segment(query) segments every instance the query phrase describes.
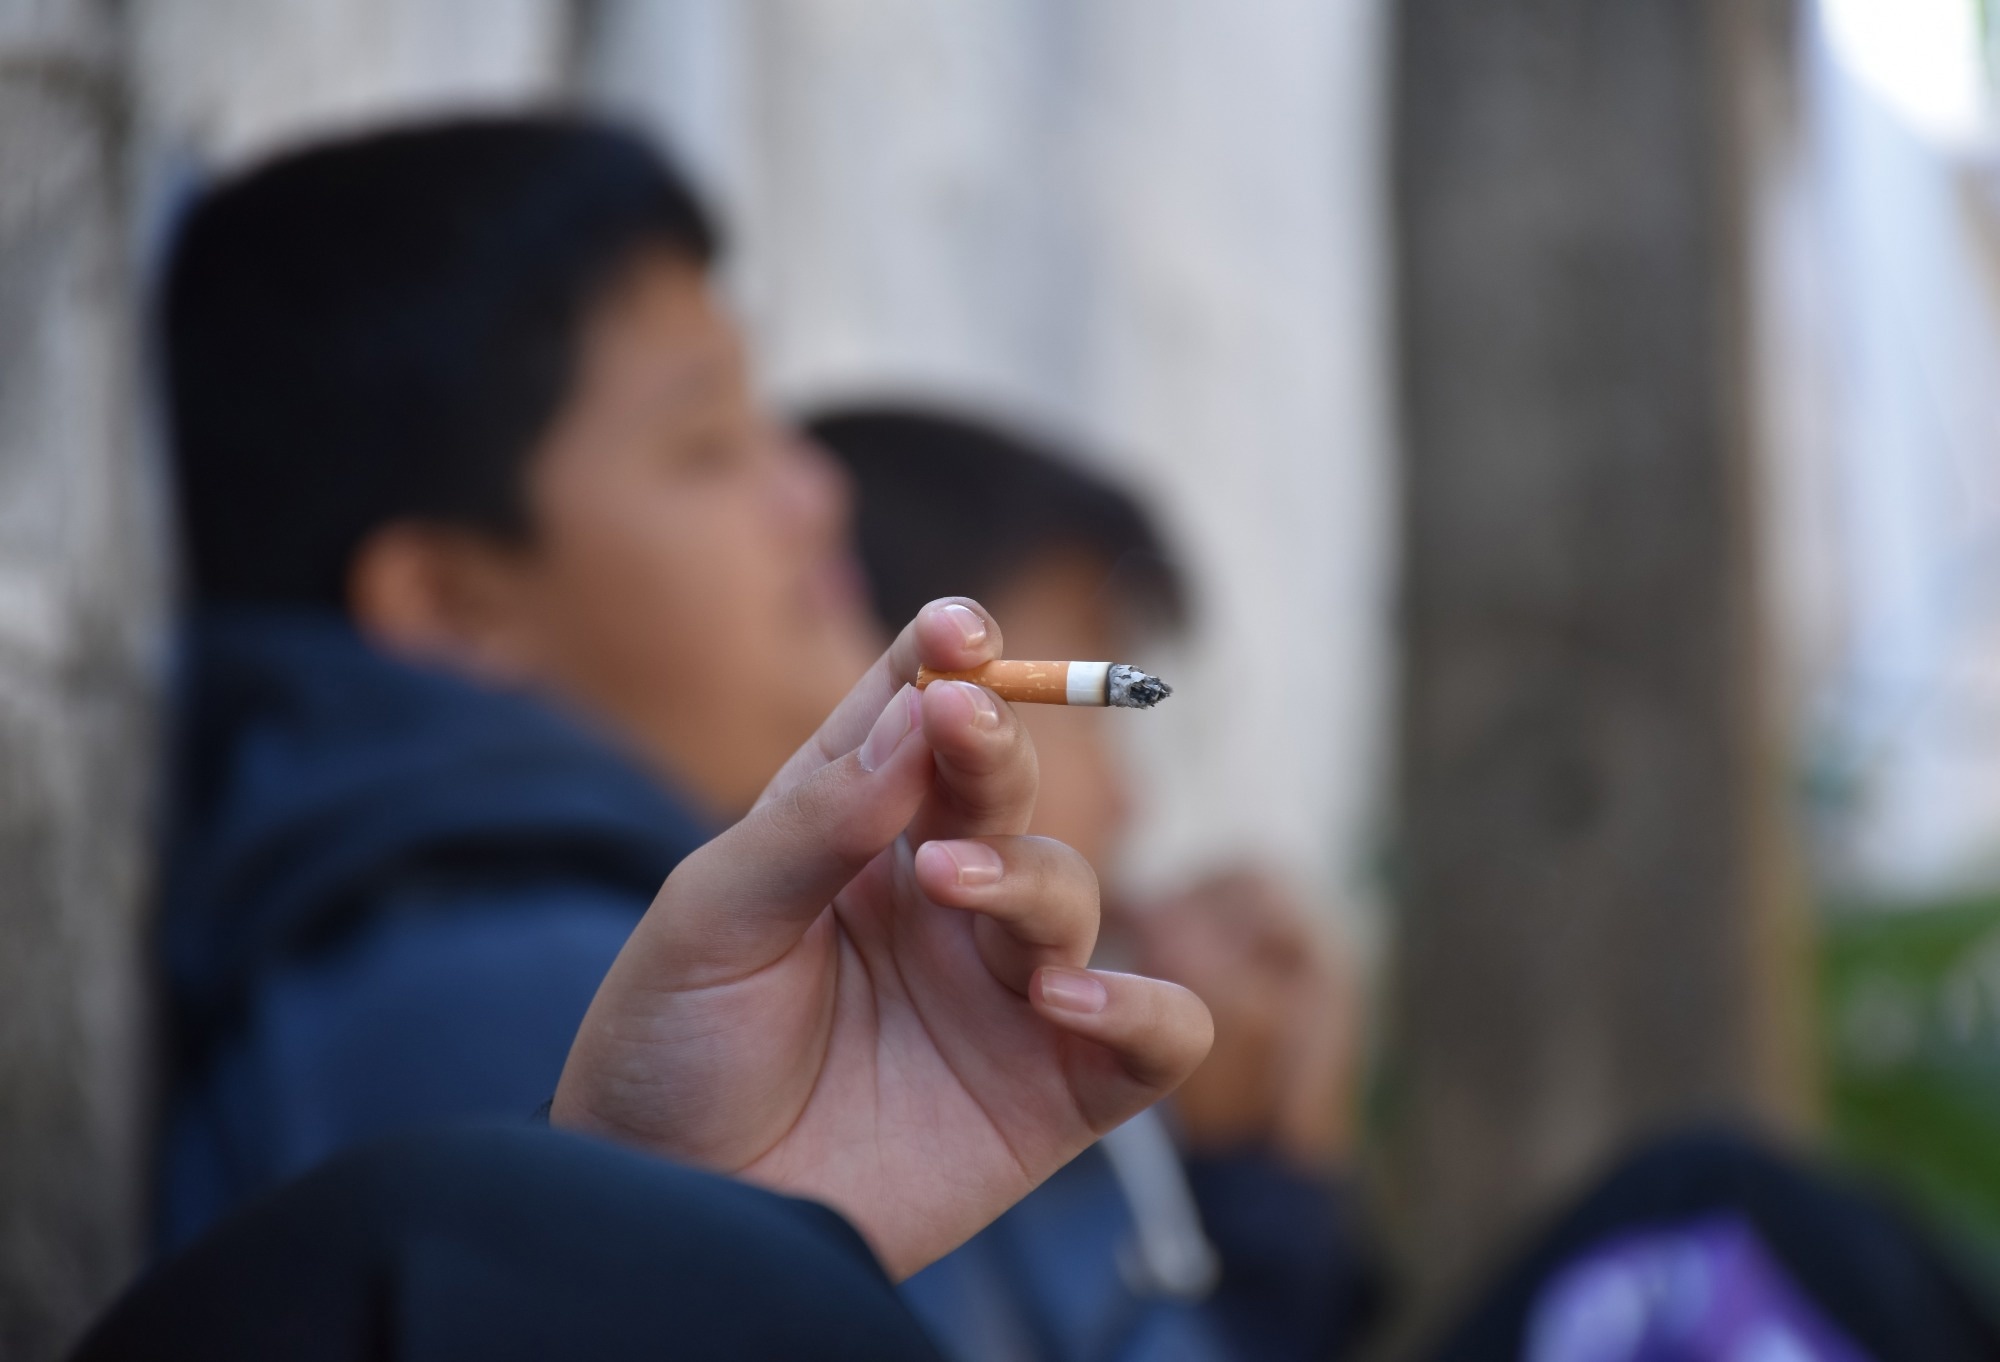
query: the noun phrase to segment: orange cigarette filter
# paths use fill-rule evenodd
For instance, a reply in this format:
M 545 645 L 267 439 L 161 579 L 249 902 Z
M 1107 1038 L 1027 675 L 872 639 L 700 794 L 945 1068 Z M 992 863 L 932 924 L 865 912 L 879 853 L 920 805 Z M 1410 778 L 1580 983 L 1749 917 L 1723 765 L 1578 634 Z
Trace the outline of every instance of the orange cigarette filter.
M 936 680 L 962 680 L 985 686 L 1008 702 L 1145 709 L 1152 707 L 1171 694 L 1173 689 L 1158 678 L 1128 664 L 1107 662 L 996 660 L 971 670 L 947 671 L 920 668 L 916 684 L 921 688 Z

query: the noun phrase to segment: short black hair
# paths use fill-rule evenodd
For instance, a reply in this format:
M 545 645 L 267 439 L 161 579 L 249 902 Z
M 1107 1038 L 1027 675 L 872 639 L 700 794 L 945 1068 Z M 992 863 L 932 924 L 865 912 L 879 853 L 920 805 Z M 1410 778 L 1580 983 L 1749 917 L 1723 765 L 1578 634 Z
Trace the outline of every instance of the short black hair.
M 292 151 L 217 186 L 194 205 L 175 239 L 157 302 L 170 447 L 190 589 L 196 601 L 327 606 L 344 610 L 352 556 L 370 533 L 399 518 L 457 523 L 517 537 L 528 531 L 523 469 L 570 390 L 583 326 L 602 293 L 648 249 L 662 249 L 706 268 L 719 248 L 717 229 L 686 181 L 643 139 L 611 126 L 554 114 L 461 119 L 374 132 Z
M 805 431 L 846 465 L 856 483 L 858 545 L 878 617 L 893 628 L 909 620 L 926 601 L 949 594 L 996 598 L 1046 555 L 1070 551 L 1098 560 L 1106 567 L 1105 590 L 1144 624 L 1182 626 L 1190 613 L 1186 585 L 1150 515 L 1133 494 L 1086 470 L 1080 459 L 1046 440 L 990 418 L 928 406 L 879 404 L 848 406 L 816 413 L 804 422 Z

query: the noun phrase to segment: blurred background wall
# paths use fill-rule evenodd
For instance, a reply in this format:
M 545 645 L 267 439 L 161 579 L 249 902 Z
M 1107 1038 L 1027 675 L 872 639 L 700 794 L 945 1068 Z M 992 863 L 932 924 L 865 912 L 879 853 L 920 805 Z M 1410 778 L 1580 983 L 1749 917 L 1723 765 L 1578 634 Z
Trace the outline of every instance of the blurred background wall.
M 1990 1272 L 2000 1267 L 2000 558 L 2000 202 L 1996 8 L 1989 2 L 1824 0 L 1802 12 L 1790 124 L 1766 175 L 1754 258 L 1762 322 L 1764 457 L 1780 704 L 1790 736 L 1794 799 L 1816 913 L 1817 1070 L 1831 1147 L 1894 1185 Z
M 965 400 L 1047 426 L 1108 462 L 1153 499 L 1186 552 L 1200 595 L 1199 646 L 1161 662 L 1189 701 L 1146 729 L 1154 815 L 1133 869 L 1162 880 L 1231 853 L 1262 852 L 1348 906 L 1365 898 L 1379 843 L 1378 790 L 1388 634 L 1389 468 L 1387 464 L 1382 15 L 1374 0 L 1217 5 L 1203 0 L 1012 1 L 842 0 L 828 4 L 737 5 L 723 0 L 614 0 L 598 6 L 582 64 L 588 88 L 685 148 L 743 230 L 737 282 L 773 391 L 789 404 L 886 391 Z
M 1638 1142 L 1695 1121 L 1779 1125 L 1804 1113 L 1792 901 L 1783 878 L 1782 773 L 1765 703 L 1765 636 L 1750 412 L 1750 320 L 1744 266 L 1762 138 L 1747 86 L 1786 67 L 1789 7 L 1748 3 L 1496 6 L 1469 0 L 1409 0 L 1400 7 L 1395 130 L 1405 486 L 1398 883 L 1387 1149 L 1419 1301 L 1460 1299 L 1537 1218 Z
M 0 5 L 0 97 L 34 115 L 0 124 L 7 333 L 36 351 L 0 372 L 10 496 L 0 522 L 0 626 L 8 631 L 4 702 L 36 706 L 0 735 L 22 794 L 0 808 L 19 869 L 73 869 L 43 900 L 9 897 L 20 971 L 46 983 L 13 999 L 3 1063 L 80 1088 L 62 1096 L 10 1083 L 4 1099 L 37 1121 L 0 1128 L 0 1175 L 47 1194 L 6 1198 L 9 1314 L 32 1354 L 133 1261 L 134 1143 L 146 1104 L 128 1078 L 146 1043 L 130 940 L 143 895 L 145 742 L 168 558 L 152 529 L 157 489 L 130 431 L 145 399 L 126 356 L 138 324 L 133 273 L 150 265 L 186 197 L 209 177 L 300 137 L 425 113 L 558 100 L 612 111 L 663 135 L 708 185 L 736 236 L 729 277 L 774 395 L 795 406 L 845 396 L 934 395 L 996 408 L 1077 444 L 1139 485 L 1180 542 L 1199 590 L 1199 644 L 1155 661 L 1185 696 L 1148 734 L 1154 808 L 1133 868 L 1143 882 L 1251 851 L 1273 857 L 1364 934 L 1379 857 L 1390 551 L 1380 5 L 1273 0 L 1253 5 L 909 0 L 5 0 Z M 35 1045 L 13 1029 L 17 1015 L 70 1018 Z M 64 684 L 87 671 L 109 700 Z
M 145 1101 L 145 996 L 138 982 L 139 928 L 161 592 L 157 510 L 133 434 L 131 281 L 122 135 L 126 110 L 116 29 L 109 14 L 87 5 L 0 3 L 0 897 L 0 1356 L 44 1357 L 132 1268 L 142 1175 L 139 1158 Z
M 186 198 L 210 176 L 302 136 L 425 113 L 558 100 L 617 113 L 665 136 L 716 196 L 736 236 L 728 276 L 773 394 L 793 406 L 852 395 L 936 395 L 1002 409 L 1077 442 L 1154 498 L 1201 586 L 1198 639 L 1159 665 L 1182 692 L 1144 731 L 1154 817 L 1133 870 L 1159 880 L 1242 850 L 1276 856 L 1360 936 L 1398 951 L 1378 1109 L 1405 1245 L 1444 1276 L 1462 1272 L 1636 1131 L 1717 1111 L 1799 1124 L 1820 1095 L 1835 1146 L 1894 1177 L 2000 1257 L 2000 581 L 1993 552 L 2000 424 L 2000 215 L 1993 186 L 1992 24 L 1974 0 L 1497 5 L 1441 0 L 0 0 L 0 922 L 0 1355 L 45 1356 L 137 1261 L 148 1020 L 134 943 L 144 898 L 151 741 L 170 573 L 133 345 L 141 330 L 136 287 Z
M 1331 903 L 1363 903 L 1376 852 L 1387 629 L 1388 500 L 1381 24 L 1375 0 L 1070 4 L 877 0 L 581 0 L 263 5 L 249 0 L 169 0 L 131 8 L 140 198 L 157 226 L 201 177 L 306 133 L 421 112 L 561 97 L 657 132 L 708 186 L 736 237 L 729 276 L 772 394 L 787 406 L 894 393 L 966 401 L 1042 427 L 1113 465 L 1150 497 L 1185 550 L 1200 593 L 1200 645 L 1158 666 L 1178 670 L 1188 702 L 1147 732 L 1157 806 L 1134 868 L 1162 880 L 1244 850 L 1273 855 Z

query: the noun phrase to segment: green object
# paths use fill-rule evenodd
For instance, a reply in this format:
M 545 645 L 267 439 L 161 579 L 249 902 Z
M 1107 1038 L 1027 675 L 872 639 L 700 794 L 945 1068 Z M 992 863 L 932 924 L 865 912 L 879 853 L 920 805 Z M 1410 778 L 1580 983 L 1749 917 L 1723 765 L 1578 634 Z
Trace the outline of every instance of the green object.
M 1981 69 L 1985 77 L 1986 88 L 1989 98 L 2000 93 L 2000 31 L 1996 31 L 1996 26 L 2000 26 L 2000 0 L 1972 0 L 1975 7 Z
M 1832 913 L 1823 922 L 1821 1012 L 1831 1132 L 1837 1150 L 1846 1160 L 1896 1186 L 1949 1236 L 1965 1243 L 2000 1281 L 2000 895 L 1939 904 L 1882 906 Z

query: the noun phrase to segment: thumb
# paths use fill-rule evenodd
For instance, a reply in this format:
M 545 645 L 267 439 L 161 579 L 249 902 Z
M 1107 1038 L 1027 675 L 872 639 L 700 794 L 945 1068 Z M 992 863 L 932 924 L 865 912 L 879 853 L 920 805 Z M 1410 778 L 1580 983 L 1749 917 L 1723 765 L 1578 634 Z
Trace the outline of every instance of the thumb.
M 899 836 L 913 817 L 931 786 L 933 763 L 921 731 L 919 692 L 907 684 L 893 695 L 859 746 L 765 803 L 684 860 L 671 875 L 635 935 L 633 943 L 646 952 L 650 986 L 673 989 L 706 987 L 730 982 L 767 966 L 790 950 L 838 892 Z

